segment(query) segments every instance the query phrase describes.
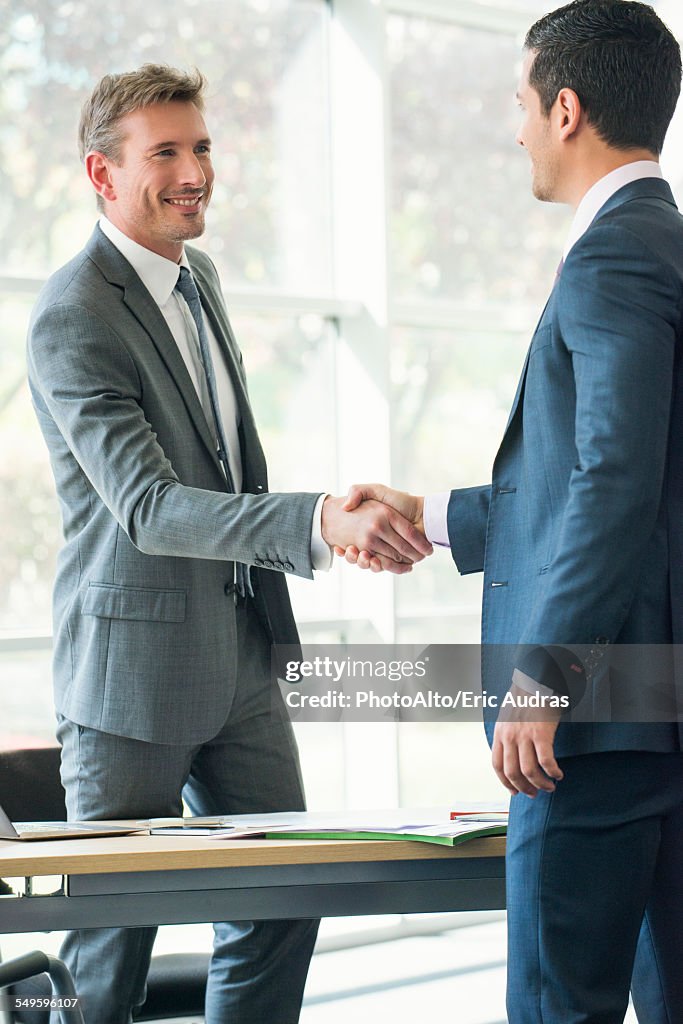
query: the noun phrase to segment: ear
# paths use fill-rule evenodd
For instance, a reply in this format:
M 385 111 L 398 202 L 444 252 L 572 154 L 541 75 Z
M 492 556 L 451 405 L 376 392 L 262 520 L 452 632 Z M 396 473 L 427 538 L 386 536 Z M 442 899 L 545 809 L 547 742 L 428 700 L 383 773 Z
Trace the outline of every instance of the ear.
M 575 91 L 569 88 L 564 88 L 559 91 L 556 101 L 554 112 L 558 120 L 559 136 L 561 141 L 567 141 L 578 129 L 582 113 L 581 101 Z
M 99 151 L 92 151 L 85 156 L 85 166 L 88 177 L 96 192 L 106 201 L 110 202 L 116 199 L 116 193 L 111 172 L 111 161 Z

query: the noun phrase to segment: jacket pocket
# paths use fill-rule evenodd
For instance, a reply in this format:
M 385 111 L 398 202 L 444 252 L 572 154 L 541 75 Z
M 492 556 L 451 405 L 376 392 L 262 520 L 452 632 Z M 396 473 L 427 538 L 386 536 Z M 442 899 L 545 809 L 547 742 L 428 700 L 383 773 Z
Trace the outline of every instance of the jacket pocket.
M 81 614 L 105 618 L 144 621 L 171 622 L 183 622 L 186 617 L 186 594 L 185 590 L 171 589 L 165 590 L 133 587 L 90 581 Z
M 548 323 L 541 326 L 537 329 L 532 340 L 529 352 L 530 358 L 543 349 L 552 344 L 552 324 Z

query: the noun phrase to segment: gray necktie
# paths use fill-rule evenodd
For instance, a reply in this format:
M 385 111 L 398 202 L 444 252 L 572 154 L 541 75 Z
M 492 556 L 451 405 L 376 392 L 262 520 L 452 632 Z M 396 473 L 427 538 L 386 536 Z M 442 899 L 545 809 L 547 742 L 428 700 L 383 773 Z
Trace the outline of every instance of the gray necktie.
M 234 494 L 235 488 L 228 458 L 228 448 L 222 423 L 214 368 L 204 321 L 199 293 L 191 273 L 186 267 L 181 266 L 178 279 L 175 288 L 185 299 L 196 326 L 202 361 L 206 378 L 209 399 L 217 437 L 217 454 L 223 468 L 228 490 Z M 235 562 L 235 580 L 236 594 L 243 598 L 247 592 L 253 597 L 253 591 L 250 578 L 249 567 L 240 562 Z

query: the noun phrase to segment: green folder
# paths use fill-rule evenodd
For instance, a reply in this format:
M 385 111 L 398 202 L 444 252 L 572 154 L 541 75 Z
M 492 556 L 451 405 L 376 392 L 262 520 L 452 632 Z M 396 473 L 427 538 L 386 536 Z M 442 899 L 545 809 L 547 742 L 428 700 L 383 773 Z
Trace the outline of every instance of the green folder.
M 320 830 L 291 830 L 284 828 L 278 831 L 265 831 L 265 839 L 310 840 L 368 840 L 399 841 L 403 840 L 434 843 L 452 847 L 475 838 L 506 835 L 507 824 L 501 821 L 496 823 L 458 822 L 451 825 L 407 826 L 397 831 L 388 830 L 352 830 L 342 829 Z

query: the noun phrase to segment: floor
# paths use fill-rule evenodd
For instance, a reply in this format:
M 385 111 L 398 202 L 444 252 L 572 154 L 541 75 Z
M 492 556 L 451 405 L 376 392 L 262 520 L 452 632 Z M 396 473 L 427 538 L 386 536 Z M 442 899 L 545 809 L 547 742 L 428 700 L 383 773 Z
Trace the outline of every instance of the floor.
M 504 997 L 505 979 L 505 922 L 487 917 L 482 922 L 432 935 L 422 935 L 315 954 L 311 965 L 301 1024 L 373 1024 L 379 1021 L 390 1021 L 394 1024 L 417 1024 L 425 1013 L 442 1015 L 455 1024 L 506 1024 Z M 207 948 L 211 931 L 205 926 L 179 926 L 160 930 L 157 952 Z M 39 947 L 50 953 L 58 951 L 60 936 L 53 934 L 36 936 L 5 936 L 2 945 L 3 959 Z M 367 919 L 347 919 L 343 921 L 325 921 L 320 929 L 323 948 L 352 931 L 356 934 L 367 923 Z M 375 919 L 371 926 L 391 925 L 396 919 Z M 625 1024 L 637 1024 L 635 1015 L 630 1008 Z M 416 921 L 428 923 L 424 917 Z

